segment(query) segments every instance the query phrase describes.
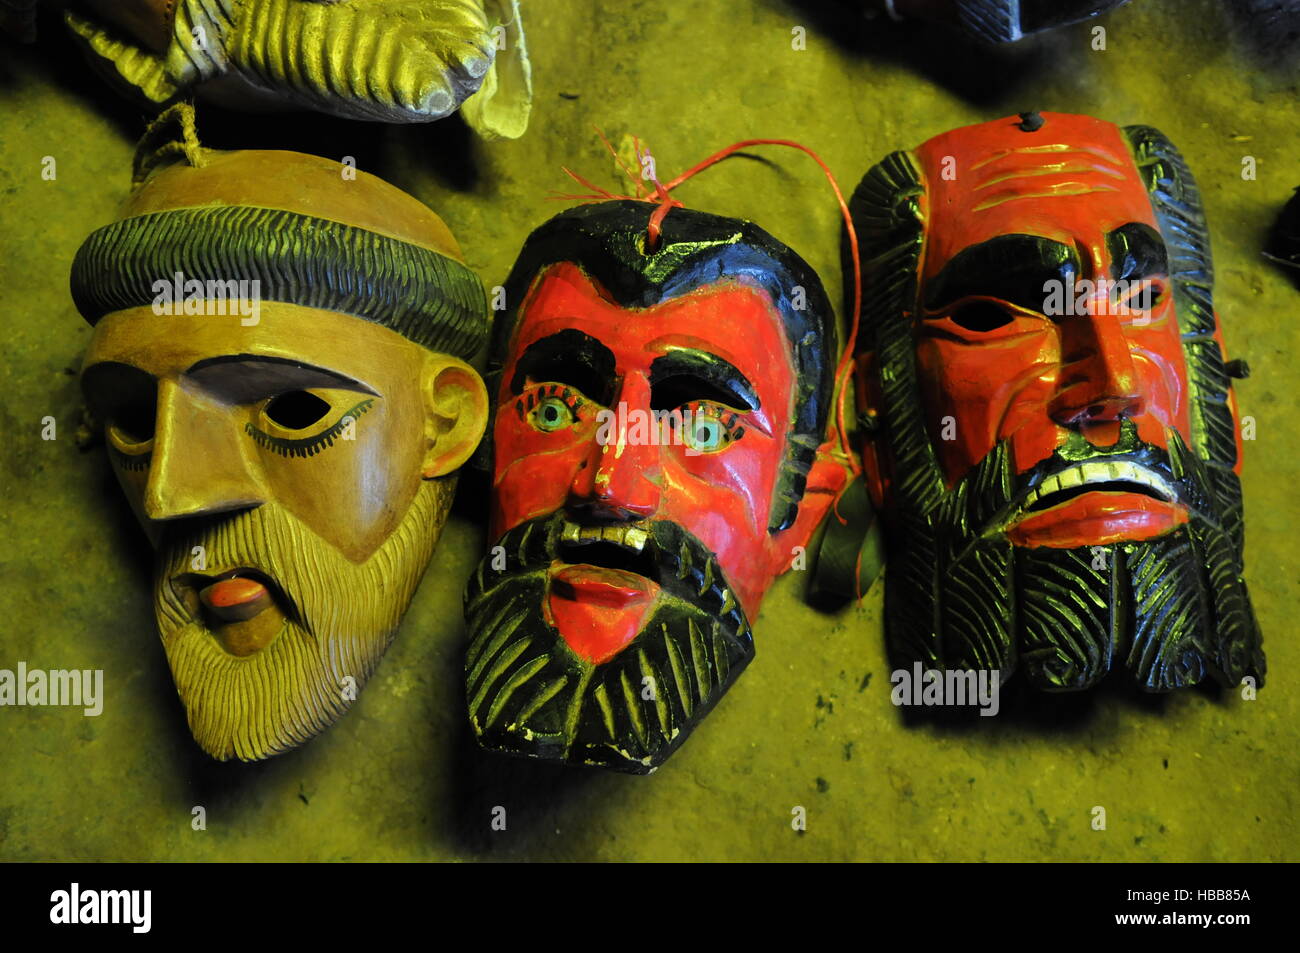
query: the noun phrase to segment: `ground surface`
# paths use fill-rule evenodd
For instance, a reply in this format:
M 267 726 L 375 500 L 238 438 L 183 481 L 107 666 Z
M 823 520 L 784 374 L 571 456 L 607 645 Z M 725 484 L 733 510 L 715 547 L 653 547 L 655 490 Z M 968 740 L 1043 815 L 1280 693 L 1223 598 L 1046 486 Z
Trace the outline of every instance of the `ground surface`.
M 1300 346 L 1297 291 L 1259 257 L 1267 226 L 1300 178 L 1296 67 L 1262 61 L 1216 3 L 1141 0 L 1106 17 L 1107 50 L 1093 51 L 1090 25 L 1068 29 L 1008 59 L 971 51 L 958 41 L 882 24 L 858 33 L 835 16 L 776 1 L 691 3 L 526 3 L 537 95 L 531 130 L 519 142 L 480 145 L 455 122 L 399 130 L 308 120 L 247 121 L 206 110 L 200 128 L 211 145 L 281 147 L 348 156 L 420 196 L 449 222 L 487 286 L 499 284 L 527 233 L 557 209 L 547 192 L 569 188 L 561 164 L 622 190 L 591 126 L 596 123 L 617 143 L 634 133 L 650 144 L 664 179 L 739 138 L 788 136 L 819 150 L 847 191 L 878 157 L 947 129 L 1035 107 L 1158 126 L 1182 148 L 1201 184 L 1213 233 L 1220 307 L 1231 355 L 1248 358 L 1255 374 L 1238 388 L 1242 413 L 1257 419 L 1257 439 L 1246 447 L 1247 574 L 1266 641 L 1270 682 L 1255 702 L 1194 691 L 1157 701 L 1108 690 L 1086 700 L 1004 700 L 1004 716 L 970 726 L 906 725 L 890 702 L 877 586 L 861 605 L 827 616 L 803 606 L 798 572 L 779 583 L 757 622 L 758 659 L 684 748 L 656 776 L 637 778 L 540 767 L 481 755 L 468 739 L 461 707 L 461 587 L 482 548 L 480 519 L 467 499 L 451 522 L 393 647 L 351 714 L 305 748 L 262 765 L 211 765 L 190 742 L 154 630 L 146 550 L 99 451 L 80 453 L 73 438 L 80 411 L 74 371 L 89 335 L 66 293 L 74 249 L 123 197 L 140 116 L 98 86 L 49 22 L 36 50 L 0 43 L 0 300 L 4 301 L 3 510 L 0 514 L 0 667 L 103 668 L 107 701 L 98 719 L 52 708 L 0 708 L 0 859 L 395 859 L 1296 860 L 1300 658 L 1288 607 L 1297 595 L 1295 362 Z M 774 165 L 733 160 L 684 187 L 680 198 L 695 207 L 757 221 L 809 258 L 839 300 L 837 212 L 813 163 L 791 151 L 766 150 Z M 491 809 L 507 807 L 507 831 L 490 830 Z M 57 418 L 58 440 L 39 439 L 44 416 Z M 191 830 L 193 806 L 207 808 L 207 831 Z M 793 807 L 807 808 L 807 832 L 791 830 Z M 39 175 L 46 155 L 58 159 L 56 181 Z M 1106 807 L 1107 830 L 1092 830 L 1093 807 Z M 1258 178 L 1242 180 L 1245 155 L 1257 158 Z M 803 26 L 807 49 L 791 49 L 792 29 Z

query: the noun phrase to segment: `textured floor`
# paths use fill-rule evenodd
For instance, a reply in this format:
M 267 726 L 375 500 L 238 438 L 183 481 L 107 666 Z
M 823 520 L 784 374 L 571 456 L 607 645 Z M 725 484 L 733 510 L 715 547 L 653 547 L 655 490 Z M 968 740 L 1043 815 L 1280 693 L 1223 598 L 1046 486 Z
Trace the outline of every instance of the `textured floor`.
M 1256 702 L 1195 691 L 1153 700 L 1110 689 L 1085 699 L 1004 698 L 1004 716 L 965 726 L 906 725 L 890 702 L 877 587 L 860 605 L 828 617 L 804 607 L 799 572 L 781 580 L 756 623 L 758 658 L 685 747 L 655 776 L 639 778 L 544 768 L 478 754 L 462 725 L 460 591 L 482 545 L 474 504 L 466 497 L 444 537 L 394 646 L 350 715 L 304 749 L 257 766 L 209 764 L 190 741 L 154 629 L 148 590 L 148 554 L 99 451 L 80 452 L 74 439 L 80 412 L 74 372 L 89 334 L 67 296 L 68 265 L 78 244 L 122 199 L 141 117 L 98 86 L 49 21 L 36 50 L 0 43 L 0 292 L 5 330 L 0 433 L 4 505 L 0 509 L 0 668 L 103 668 L 107 700 L 98 719 L 54 708 L 0 708 L 0 859 L 431 859 L 1300 860 L 1295 820 L 1300 762 L 1300 657 L 1288 608 L 1297 593 L 1295 476 L 1300 423 L 1295 407 L 1300 295 L 1259 257 L 1267 225 L 1300 179 L 1296 65 L 1261 59 L 1215 1 L 1139 0 L 1105 18 L 1106 50 L 1093 51 L 1091 25 L 1068 29 L 1007 58 L 965 49 L 959 41 L 883 24 L 859 33 L 817 3 L 526 2 L 537 93 L 532 129 L 520 142 L 474 143 L 458 122 L 395 130 L 318 120 L 249 120 L 204 110 L 199 128 L 211 145 L 291 147 L 356 160 L 421 197 L 447 219 L 487 286 L 500 283 L 527 232 L 559 208 L 547 193 L 568 188 L 561 164 L 623 190 L 591 127 L 598 124 L 616 144 L 635 133 L 651 146 L 664 179 L 736 139 L 793 137 L 820 151 L 847 191 L 878 157 L 949 128 L 1032 108 L 1089 113 L 1120 123 L 1153 123 L 1181 146 L 1201 184 L 1214 239 L 1220 307 L 1230 355 L 1248 358 L 1254 375 L 1237 387 L 1242 413 L 1256 418 L 1257 439 L 1246 446 L 1247 571 L 1269 658 L 1269 683 Z M 679 197 L 696 208 L 753 219 L 808 257 L 839 301 L 837 211 L 815 165 L 792 151 L 767 150 L 771 163 L 729 161 L 682 189 Z M 41 419 L 56 417 L 58 439 L 40 440 Z M 507 830 L 489 829 L 494 806 L 507 808 Z M 206 807 L 207 830 L 191 830 L 193 806 Z M 57 180 L 41 179 L 43 156 L 57 158 Z M 807 809 L 807 831 L 791 830 L 793 807 Z M 1257 179 L 1242 180 L 1243 156 L 1257 158 Z M 1106 808 L 1107 830 L 1092 830 L 1093 807 Z M 803 26 L 808 48 L 792 50 L 792 29 Z

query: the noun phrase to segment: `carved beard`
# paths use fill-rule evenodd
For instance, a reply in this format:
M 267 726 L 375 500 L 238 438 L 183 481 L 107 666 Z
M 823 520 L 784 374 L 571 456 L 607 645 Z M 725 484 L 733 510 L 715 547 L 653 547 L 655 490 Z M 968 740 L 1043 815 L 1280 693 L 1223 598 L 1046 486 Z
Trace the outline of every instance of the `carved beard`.
M 894 664 L 904 668 L 916 661 L 933 668 L 1001 670 L 1004 680 L 1021 660 L 1033 686 L 1047 691 L 1074 691 L 1090 687 L 1119 666 L 1146 691 L 1161 692 L 1198 683 L 1208 675 L 1230 687 L 1249 674 L 1262 686 L 1265 669 L 1258 628 L 1242 576 L 1240 486 L 1235 474 L 1223 469 L 1213 475 L 1172 430 L 1169 453 L 1139 442 L 1129 421 L 1115 447 L 1094 448 L 1079 439 L 1027 473 L 1014 475 L 1005 443 L 997 447 L 928 513 L 905 511 L 890 541 L 885 618 Z M 1109 462 L 1132 460 L 1157 471 L 1175 486 L 1190 515 L 1188 523 L 1154 540 L 1067 549 L 1013 547 L 1000 527 L 1027 490 L 1041 477 L 1082 459 Z
M 707 714 L 753 657 L 752 632 L 717 562 L 705 545 L 677 524 L 665 521 L 650 522 L 641 564 L 662 589 L 646 624 L 618 655 L 600 665 L 577 656 L 545 617 L 549 570 L 559 557 L 562 513 L 521 524 L 506 533 L 486 557 L 467 586 L 465 611 L 472 637 L 466 660 L 466 689 L 471 725 L 486 749 L 541 759 L 595 765 L 633 773 L 649 773 L 663 762 Z
M 184 37 L 201 27 L 210 41 L 203 46 L 174 43 L 164 62 L 170 79 L 185 84 L 217 78 L 248 97 L 281 100 L 353 119 L 392 122 L 443 118 L 479 89 L 493 60 L 488 23 L 480 4 L 469 0 L 431 4 L 426 0 L 371 0 L 365 3 L 340 3 L 336 0 L 265 0 L 241 5 L 234 0 L 190 0 L 179 7 L 174 35 Z M 265 87 L 279 87 L 269 96 Z
M 213 758 L 224 761 L 234 756 L 246 761 L 265 759 L 304 743 L 337 720 L 346 711 L 388 647 L 434 549 L 454 491 L 455 477 L 423 481 L 402 521 L 369 560 L 357 566 L 281 508 L 269 504 L 168 537 L 160 548 L 155 581 L 155 608 L 167 659 L 195 741 Z M 204 546 L 208 568 L 248 567 L 269 575 L 287 603 L 283 628 L 271 644 L 256 654 L 240 658 L 225 651 L 212 631 L 193 614 L 171 580 L 189 572 L 193 546 Z

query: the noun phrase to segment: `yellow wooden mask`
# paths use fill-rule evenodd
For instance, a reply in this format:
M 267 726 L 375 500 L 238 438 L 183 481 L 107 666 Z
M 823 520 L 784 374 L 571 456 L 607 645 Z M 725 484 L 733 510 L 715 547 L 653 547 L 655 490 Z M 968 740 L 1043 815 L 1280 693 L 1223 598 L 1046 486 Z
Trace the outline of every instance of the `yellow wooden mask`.
M 485 427 L 488 406 L 482 381 L 465 360 L 480 347 L 488 325 L 485 293 L 443 221 L 420 202 L 376 177 L 316 156 L 270 151 L 218 152 L 177 146 L 184 159 L 142 174 L 120 220 L 93 233 L 79 251 L 72 269 L 72 295 L 95 331 L 81 373 L 87 401 L 103 425 L 113 467 L 157 554 L 154 603 L 167 657 L 195 739 L 213 758 L 261 759 L 297 746 L 334 722 L 345 711 L 389 644 L 436 544 L 454 491 L 456 469 L 471 455 Z

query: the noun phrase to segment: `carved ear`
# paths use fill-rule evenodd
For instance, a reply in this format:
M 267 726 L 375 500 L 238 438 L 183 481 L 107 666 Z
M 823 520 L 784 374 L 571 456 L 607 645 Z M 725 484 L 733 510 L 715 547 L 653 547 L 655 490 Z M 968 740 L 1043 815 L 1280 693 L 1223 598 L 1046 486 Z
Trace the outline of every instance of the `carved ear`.
M 488 398 L 482 378 L 468 364 L 447 355 L 433 353 L 426 362 L 422 389 L 426 406 L 425 429 L 428 445 L 422 464 L 422 475 L 426 480 L 442 476 L 457 470 L 472 455 L 484 433 L 488 416 Z

